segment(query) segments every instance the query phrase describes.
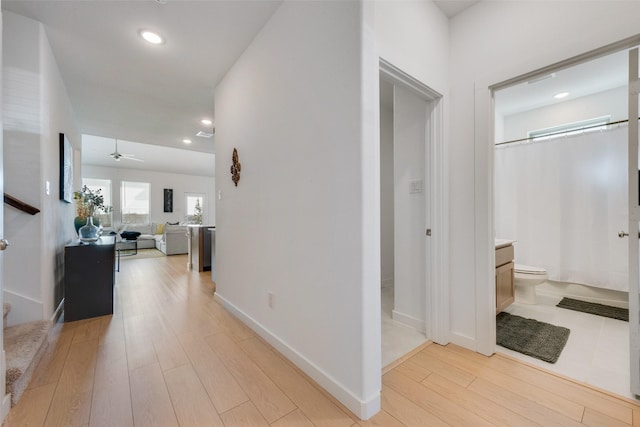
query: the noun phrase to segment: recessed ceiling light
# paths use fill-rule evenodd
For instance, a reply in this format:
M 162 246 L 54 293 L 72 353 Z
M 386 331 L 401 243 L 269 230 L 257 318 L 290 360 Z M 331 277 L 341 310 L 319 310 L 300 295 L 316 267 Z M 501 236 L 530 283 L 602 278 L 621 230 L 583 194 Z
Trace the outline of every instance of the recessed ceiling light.
M 214 135 L 213 134 L 212 132 L 199 131 L 196 135 L 196 136 L 204 138 L 210 138 Z
M 555 95 L 554 94 L 554 98 L 559 99 L 561 99 L 567 97 L 569 94 L 569 92 L 562 92 Z
M 145 40 L 150 43 L 155 44 L 162 44 L 164 43 L 164 39 L 158 34 L 154 32 L 147 30 L 141 30 L 140 32 L 140 36 Z
M 192 142 L 192 140 L 188 139 L 183 139 L 182 142 L 186 144 L 191 144 Z
M 207 125 L 207 126 L 212 124 L 212 120 L 208 119 L 202 119 L 201 122 L 203 125 Z

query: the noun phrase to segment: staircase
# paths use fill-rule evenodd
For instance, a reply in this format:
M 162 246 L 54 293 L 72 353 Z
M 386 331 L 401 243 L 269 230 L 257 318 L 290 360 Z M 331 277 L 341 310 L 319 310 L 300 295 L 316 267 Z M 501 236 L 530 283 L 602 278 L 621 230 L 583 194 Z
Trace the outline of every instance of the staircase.
M 48 343 L 47 337 L 51 326 L 49 321 L 43 320 L 24 323 L 7 327 L 7 317 L 11 308 L 10 304 L 4 303 L 4 346 L 6 358 L 6 393 L 11 393 L 12 407 L 16 404 L 28 386 L 37 365 L 46 350 Z

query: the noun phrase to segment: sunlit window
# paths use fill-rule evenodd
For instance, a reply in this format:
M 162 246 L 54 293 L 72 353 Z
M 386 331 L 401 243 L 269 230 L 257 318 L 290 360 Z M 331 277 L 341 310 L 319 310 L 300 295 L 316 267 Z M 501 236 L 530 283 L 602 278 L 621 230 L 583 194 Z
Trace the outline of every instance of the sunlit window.
M 567 136 L 587 132 L 605 130 L 610 122 L 610 116 L 600 117 L 562 125 L 528 132 L 528 137 L 538 140 L 543 139 L 549 139 Z
M 133 182 L 123 181 L 121 184 L 121 198 L 122 224 L 146 224 L 150 223 L 150 184 L 143 182 Z
M 186 209 L 187 216 L 186 220 L 188 224 L 203 224 L 204 200 L 204 194 L 189 193 L 185 193 Z

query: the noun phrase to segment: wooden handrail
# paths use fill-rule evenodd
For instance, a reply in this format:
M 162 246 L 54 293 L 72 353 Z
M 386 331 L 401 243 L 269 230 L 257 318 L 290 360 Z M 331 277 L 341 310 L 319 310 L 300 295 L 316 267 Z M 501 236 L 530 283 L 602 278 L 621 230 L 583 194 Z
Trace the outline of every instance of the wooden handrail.
M 4 202 L 9 205 L 17 209 L 29 214 L 34 215 L 40 212 L 40 210 L 30 205 L 11 196 L 4 192 Z

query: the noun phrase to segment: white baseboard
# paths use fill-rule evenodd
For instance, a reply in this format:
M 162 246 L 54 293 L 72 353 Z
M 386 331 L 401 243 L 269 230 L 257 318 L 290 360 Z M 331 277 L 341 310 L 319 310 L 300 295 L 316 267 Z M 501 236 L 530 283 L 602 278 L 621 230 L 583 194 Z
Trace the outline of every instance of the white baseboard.
M 7 326 L 10 326 L 22 323 L 43 319 L 43 304 L 42 302 L 5 288 L 3 291 L 3 301 L 11 304 L 12 308 L 7 319 Z
M 450 337 L 450 343 L 463 347 L 472 351 L 477 351 L 477 341 L 473 338 L 459 333 L 451 332 Z
M 426 326 L 424 321 L 422 320 L 398 311 L 394 310 L 392 312 L 392 319 L 398 322 L 411 327 L 419 331 L 424 333 L 426 330 Z
M 380 409 L 380 392 L 362 401 L 337 381 L 301 354 L 255 320 L 236 307 L 217 292 L 213 296 L 221 301 L 224 307 L 237 317 L 288 359 L 309 376 L 328 392 L 355 414 L 363 420 L 365 420 L 376 414 Z
M 7 416 L 8 415 L 11 408 L 11 394 L 5 394 L 4 398 L 2 399 L 1 416 L 0 423 L 4 421 Z
M 608 305 L 623 308 L 628 308 L 628 292 L 619 291 L 595 287 L 574 283 L 564 282 L 548 281 L 540 285 L 536 286 L 536 294 L 543 296 L 547 296 L 559 298 L 566 297 L 584 301 Z
M 6 391 L 4 382 L 0 388 L 4 396 L 2 400 L 0 411 L 0 424 L 2 423 L 8 414 L 11 408 L 11 394 L 4 394 Z M 4 348 L 0 354 L 0 370 L 2 373 L 3 382 L 6 376 L 6 354 Z

